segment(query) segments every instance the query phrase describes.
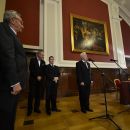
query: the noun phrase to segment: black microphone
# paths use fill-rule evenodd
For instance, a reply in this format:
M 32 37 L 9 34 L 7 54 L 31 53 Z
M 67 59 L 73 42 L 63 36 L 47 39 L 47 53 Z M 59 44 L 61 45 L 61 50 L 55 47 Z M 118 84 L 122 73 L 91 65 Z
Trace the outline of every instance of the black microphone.
M 114 61 L 114 62 L 118 60 L 110 59 L 110 61 Z
M 88 58 L 88 61 L 90 61 L 94 62 L 94 60 L 90 58 Z

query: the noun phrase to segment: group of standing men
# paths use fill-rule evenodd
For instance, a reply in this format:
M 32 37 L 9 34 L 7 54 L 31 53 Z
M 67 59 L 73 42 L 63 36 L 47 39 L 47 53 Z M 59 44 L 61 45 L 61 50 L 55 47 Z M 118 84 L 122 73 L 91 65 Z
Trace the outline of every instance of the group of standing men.
M 57 83 L 59 79 L 60 73 L 58 67 L 54 65 L 54 57 L 52 56 L 49 57 L 49 64 L 45 66 L 44 55 L 43 51 L 39 51 L 38 53 L 37 51 L 36 57 L 31 59 L 30 62 L 29 68 L 30 72 L 29 83 L 29 87 L 28 106 L 28 110 L 27 115 L 30 116 L 32 112 L 34 107 L 34 112 L 39 113 L 41 113 L 40 108 L 39 110 L 40 104 L 40 96 L 42 91 L 44 94 L 44 89 L 45 87 L 46 101 L 46 113 L 49 115 L 51 115 L 51 111 L 55 111 L 59 112 L 61 110 L 57 109 L 56 103 L 57 91 Z M 92 112 L 93 110 L 89 108 L 89 98 L 90 94 L 91 78 L 91 71 L 90 64 L 87 62 L 88 58 L 85 52 L 84 52 L 80 54 L 81 61 L 80 59 L 80 61 L 76 63 L 76 69 L 77 81 L 79 93 L 79 98 L 80 102 L 81 112 L 86 113 L 87 111 L 91 111 Z M 34 106 L 32 105 L 33 101 L 33 98 L 35 98 Z
M 54 57 L 52 56 L 49 57 L 49 63 L 50 64 L 46 65 L 44 59 L 44 55 L 43 51 L 40 51 L 36 53 L 36 57 L 31 59 L 30 62 L 29 68 L 30 72 L 29 81 L 29 87 L 28 104 L 28 109 L 27 114 L 28 116 L 32 114 L 33 110 L 37 113 L 41 113 L 40 109 L 40 105 L 41 93 L 45 93 L 44 92 L 45 89 L 46 101 L 46 113 L 49 115 L 51 115 L 51 111 L 55 111 L 58 112 L 61 110 L 57 109 L 56 103 L 57 91 L 57 85 L 59 78 L 60 74 L 59 69 L 58 67 L 54 65 Z M 34 104 L 33 106 L 33 99 L 35 99 Z
M 27 61 L 25 52 L 20 41 L 17 36 L 17 33 L 22 31 L 23 27 L 24 29 L 23 22 L 21 16 L 18 12 L 13 10 L 9 10 L 4 13 L 3 23 L 2 21 L 0 24 L 0 129 L 3 130 L 14 130 L 14 128 L 16 113 L 17 102 L 19 97 L 19 94 L 24 87 L 26 86 L 27 68 Z M 49 57 L 49 64 L 45 65 L 43 58 L 44 53 L 41 51 L 36 54 L 36 57 L 31 59 L 29 67 L 30 71 L 30 75 L 29 82 L 30 83 L 28 99 L 28 110 L 27 115 L 31 115 L 32 111 L 39 113 L 41 113 L 40 108 L 39 110 L 40 103 L 40 99 L 41 87 L 43 84 L 44 78 L 46 78 L 46 113 L 51 116 L 51 111 L 55 111 L 57 112 L 61 110 L 57 109 L 56 103 L 57 91 L 57 83 L 59 79 L 60 73 L 58 67 L 54 65 L 54 57 L 52 56 Z M 89 107 L 90 83 L 91 85 L 91 72 L 90 65 L 87 61 L 87 56 L 85 52 L 84 52 L 80 54 L 81 59 L 80 61 L 76 63 L 77 81 L 79 93 L 79 98 L 80 102 L 81 112 L 85 113 L 88 111 L 92 111 Z M 34 106 L 33 104 L 33 98 L 35 98 Z

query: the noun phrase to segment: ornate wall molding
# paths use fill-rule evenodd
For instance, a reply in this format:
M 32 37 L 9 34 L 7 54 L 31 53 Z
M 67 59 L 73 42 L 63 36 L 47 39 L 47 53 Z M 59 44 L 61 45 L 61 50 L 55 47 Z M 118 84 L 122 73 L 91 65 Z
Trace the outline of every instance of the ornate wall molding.
M 63 57 L 63 37 L 62 12 L 62 0 L 44 0 L 44 44 L 45 60 L 48 61 L 48 57 L 52 54 L 55 58 L 55 63 L 60 66 L 69 67 L 75 67 L 75 61 L 64 60 Z M 122 38 L 120 23 L 119 12 L 119 8 L 117 4 L 112 0 L 100 0 L 103 2 L 108 5 L 109 14 L 110 22 L 112 37 L 113 48 L 114 58 L 117 59 L 122 68 L 126 68 L 126 64 L 125 59 L 124 50 Z M 99 67 L 104 68 L 115 68 L 117 67 L 114 63 L 106 62 L 96 62 Z M 92 67 L 94 67 L 93 64 Z

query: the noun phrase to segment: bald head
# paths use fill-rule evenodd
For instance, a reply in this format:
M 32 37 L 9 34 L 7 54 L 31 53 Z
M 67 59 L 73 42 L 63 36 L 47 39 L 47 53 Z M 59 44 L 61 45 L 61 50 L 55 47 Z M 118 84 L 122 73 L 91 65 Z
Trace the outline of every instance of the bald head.
M 80 55 L 80 58 L 85 61 L 89 60 L 88 59 L 86 52 L 82 52 Z

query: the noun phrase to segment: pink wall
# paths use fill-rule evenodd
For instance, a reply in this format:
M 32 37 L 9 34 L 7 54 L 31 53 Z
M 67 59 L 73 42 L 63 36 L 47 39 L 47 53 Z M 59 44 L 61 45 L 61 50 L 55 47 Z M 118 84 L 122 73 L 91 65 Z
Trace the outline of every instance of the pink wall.
M 24 44 L 31 45 L 33 45 L 38 46 L 39 44 L 39 0 L 12 0 L 14 1 L 10 0 L 6 0 L 6 10 L 15 10 L 19 12 L 22 16 L 24 23 L 24 28 L 23 32 L 19 34 L 19 36 L 21 40 Z
M 110 54 L 108 55 L 90 54 L 87 55 L 97 61 L 109 61 L 109 59 L 113 58 L 113 53 L 112 44 L 110 28 L 109 18 L 107 5 L 104 3 L 98 0 L 81 0 L 80 2 L 75 0 L 64 0 L 62 1 L 63 15 L 63 38 L 64 60 L 78 60 L 79 58 L 79 53 L 75 52 L 72 52 L 71 45 L 71 37 L 70 20 L 70 13 L 76 14 L 82 16 L 89 17 L 87 18 L 95 19 L 97 20 L 106 22 L 107 26 L 108 38 L 109 48 Z
M 130 55 L 130 28 L 128 24 L 123 20 L 122 19 L 121 24 L 122 34 L 124 47 L 125 55 Z

